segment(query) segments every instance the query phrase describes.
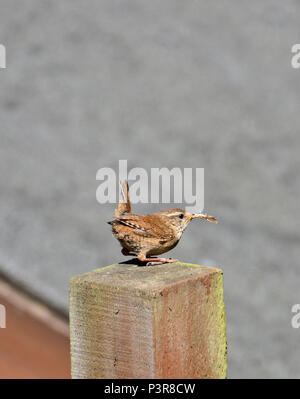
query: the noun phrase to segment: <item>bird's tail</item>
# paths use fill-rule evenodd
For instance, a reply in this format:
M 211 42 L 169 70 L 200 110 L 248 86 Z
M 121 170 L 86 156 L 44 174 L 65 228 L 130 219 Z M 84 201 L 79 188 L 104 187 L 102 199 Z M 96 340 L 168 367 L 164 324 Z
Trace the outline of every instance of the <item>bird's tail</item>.
M 129 181 L 125 180 L 121 182 L 120 183 L 120 198 L 118 206 L 116 210 L 115 211 L 115 216 L 117 217 L 125 213 L 131 213 L 131 207 L 129 193 L 129 187 L 128 182 Z

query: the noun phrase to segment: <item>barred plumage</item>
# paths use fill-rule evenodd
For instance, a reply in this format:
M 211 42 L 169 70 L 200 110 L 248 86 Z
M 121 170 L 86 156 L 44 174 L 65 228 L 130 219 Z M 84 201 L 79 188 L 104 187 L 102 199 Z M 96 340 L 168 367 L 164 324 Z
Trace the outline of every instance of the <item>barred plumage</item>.
M 132 214 L 129 193 L 128 181 L 121 182 L 121 193 L 122 197 L 115 212 L 115 216 L 113 220 L 108 222 L 112 227 L 112 232 L 115 238 L 118 239 L 123 248 L 121 252 L 125 255 L 136 255 L 140 261 L 146 261 L 147 265 L 154 264 L 175 262 L 177 259 L 155 258 L 149 258 L 150 256 L 162 254 L 174 248 L 178 243 L 184 230 L 192 219 L 197 218 L 201 218 L 212 222 L 217 223 L 217 219 L 212 216 L 204 214 L 192 214 L 181 209 L 176 208 L 151 214 L 140 215 Z

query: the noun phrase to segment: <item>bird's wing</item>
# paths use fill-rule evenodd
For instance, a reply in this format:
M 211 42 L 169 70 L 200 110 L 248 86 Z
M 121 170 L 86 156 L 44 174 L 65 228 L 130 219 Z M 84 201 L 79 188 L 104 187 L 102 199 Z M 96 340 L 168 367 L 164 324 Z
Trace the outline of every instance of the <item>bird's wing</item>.
M 115 222 L 123 224 L 133 229 L 135 233 L 146 237 L 153 238 L 158 238 L 162 243 L 171 240 L 175 238 L 173 231 L 165 226 L 162 226 L 161 220 L 162 219 L 153 214 L 149 215 L 124 214 L 115 218 L 114 221 Z

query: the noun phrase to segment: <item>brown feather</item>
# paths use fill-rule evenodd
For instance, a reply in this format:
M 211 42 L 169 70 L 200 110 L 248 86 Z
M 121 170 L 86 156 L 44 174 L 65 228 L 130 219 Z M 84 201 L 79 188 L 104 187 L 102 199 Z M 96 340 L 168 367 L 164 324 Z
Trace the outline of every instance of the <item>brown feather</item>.
M 120 183 L 121 198 L 120 200 L 117 208 L 115 211 L 115 216 L 117 217 L 125 213 L 130 213 L 131 211 L 131 206 L 129 194 L 129 189 L 128 182 L 129 181 L 125 180 L 121 182 Z

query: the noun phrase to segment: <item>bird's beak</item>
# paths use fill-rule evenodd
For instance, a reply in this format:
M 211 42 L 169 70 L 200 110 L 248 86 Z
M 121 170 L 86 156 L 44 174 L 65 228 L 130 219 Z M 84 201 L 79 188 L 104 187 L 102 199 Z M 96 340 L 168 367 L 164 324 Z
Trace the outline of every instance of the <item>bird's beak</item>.
M 218 223 L 218 219 L 213 216 L 212 216 L 205 214 L 200 213 L 198 214 L 193 214 L 193 215 L 189 217 L 189 220 L 197 218 L 201 218 L 213 223 Z

